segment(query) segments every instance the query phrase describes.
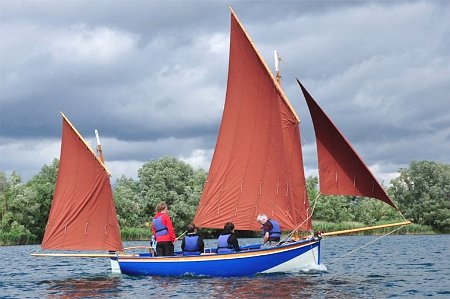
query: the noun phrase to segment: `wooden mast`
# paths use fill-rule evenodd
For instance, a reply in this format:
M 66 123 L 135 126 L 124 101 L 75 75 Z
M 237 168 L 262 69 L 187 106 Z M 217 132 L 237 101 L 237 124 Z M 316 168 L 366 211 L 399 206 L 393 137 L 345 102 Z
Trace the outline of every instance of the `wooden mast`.
M 274 59 L 276 75 L 275 75 L 276 80 L 281 87 L 281 76 L 279 68 L 279 63 L 281 60 L 281 59 L 277 51 L 275 49 L 274 52 Z
M 104 156 L 102 151 L 102 147 L 100 142 L 99 135 L 97 130 L 95 130 L 95 132 L 97 143 L 97 153 L 101 161 L 104 163 Z
M 109 170 L 101 159 L 98 157 L 78 131 L 70 121 L 65 115 L 63 112 L 60 112 L 65 121 L 67 122 L 72 129 L 77 135 L 80 139 L 85 145 L 95 158 L 102 166 L 105 170 L 109 176 L 112 176 L 111 172 Z

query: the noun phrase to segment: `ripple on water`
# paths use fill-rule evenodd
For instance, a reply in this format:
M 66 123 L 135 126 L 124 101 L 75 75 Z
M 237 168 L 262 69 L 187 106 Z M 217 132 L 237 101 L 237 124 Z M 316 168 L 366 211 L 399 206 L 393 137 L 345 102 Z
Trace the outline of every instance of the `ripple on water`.
M 369 278 L 383 278 L 387 276 L 384 275 L 374 274 L 370 274 L 366 276 Z
M 336 261 L 335 258 L 371 241 L 374 237 L 338 237 L 324 239 L 321 249 L 324 268 L 281 274 L 267 274 L 241 278 L 185 277 L 154 277 L 119 275 L 110 274 L 108 261 L 99 259 L 95 260 L 33 258 L 28 256 L 30 252 L 37 250 L 37 246 L 22 246 L 0 247 L 0 257 L 3 261 L 0 273 L 1 296 L 7 298 L 106 298 L 117 297 L 126 298 L 161 297 L 161 293 L 167 297 L 218 298 L 233 298 L 238 296 L 250 298 L 267 297 L 300 298 L 420 298 L 431 296 L 437 298 L 450 298 L 450 292 L 448 285 L 450 252 L 450 238 L 443 236 L 430 236 L 388 236 L 381 241 Z M 432 252 L 424 243 L 435 244 Z

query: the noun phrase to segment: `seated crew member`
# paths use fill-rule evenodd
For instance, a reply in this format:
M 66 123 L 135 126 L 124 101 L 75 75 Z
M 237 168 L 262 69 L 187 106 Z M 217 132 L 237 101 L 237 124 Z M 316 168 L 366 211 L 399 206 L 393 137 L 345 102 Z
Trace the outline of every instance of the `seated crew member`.
M 268 219 L 268 217 L 264 214 L 259 214 L 256 219 L 261 225 L 263 240 L 264 244 L 268 242 L 271 244 L 271 242 L 278 242 L 280 241 L 281 233 L 280 225 L 279 224 L 276 220 L 272 219 Z
M 197 234 L 197 230 L 195 224 L 191 223 L 187 225 L 187 233 L 185 237 L 184 237 L 182 241 L 181 248 L 183 252 L 183 255 L 187 256 L 194 255 L 200 255 L 203 251 L 204 253 L 204 242 L 202 238 Z
M 223 233 L 219 236 L 218 240 L 218 244 L 217 253 L 222 254 L 226 253 L 230 253 L 240 251 L 240 246 L 239 248 L 238 240 L 234 232 L 234 224 L 230 222 L 229 222 L 225 224 Z
M 157 256 L 174 256 L 174 243 L 176 239 L 175 233 L 173 227 L 171 220 L 168 214 L 168 205 L 164 202 L 162 202 L 157 205 L 156 210 L 156 214 L 153 219 L 152 224 L 152 232 L 156 239 L 157 243 L 156 248 L 156 252 Z

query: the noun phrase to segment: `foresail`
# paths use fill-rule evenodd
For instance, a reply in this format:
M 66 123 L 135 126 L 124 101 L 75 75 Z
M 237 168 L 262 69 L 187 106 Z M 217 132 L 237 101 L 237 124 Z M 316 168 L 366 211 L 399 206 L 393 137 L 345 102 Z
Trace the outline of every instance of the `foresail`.
M 226 222 L 231 221 L 238 230 L 259 230 L 260 226 L 255 219 L 258 214 L 263 213 L 279 221 L 283 230 L 296 229 L 310 230 L 309 203 L 305 185 L 298 119 L 269 71 L 250 41 L 233 12 L 231 18 L 230 57 L 227 90 L 222 121 L 214 154 L 208 176 L 194 221 L 197 226 L 211 228 L 222 228 Z
M 379 199 L 397 209 L 395 205 L 375 178 L 371 172 L 350 144 L 326 114 L 315 101 L 298 79 L 297 79 L 307 103 L 313 122 L 316 138 L 319 166 L 319 172 L 320 192 L 325 195 L 340 195 L 363 196 Z
M 110 250 L 119 251 L 123 249 L 108 172 L 66 117 L 63 115 L 62 137 L 60 161 L 58 175 L 51 210 L 42 245 L 42 249 L 75 250 Z

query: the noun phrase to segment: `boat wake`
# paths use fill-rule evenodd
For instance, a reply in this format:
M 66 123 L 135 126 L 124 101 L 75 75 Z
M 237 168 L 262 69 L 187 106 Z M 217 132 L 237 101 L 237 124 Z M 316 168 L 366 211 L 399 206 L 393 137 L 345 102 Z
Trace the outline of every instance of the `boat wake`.
M 288 272 L 289 273 L 309 273 L 313 274 L 318 273 L 328 272 L 328 270 L 325 264 L 322 264 L 318 265 L 306 265 L 301 267 L 297 270 Z

